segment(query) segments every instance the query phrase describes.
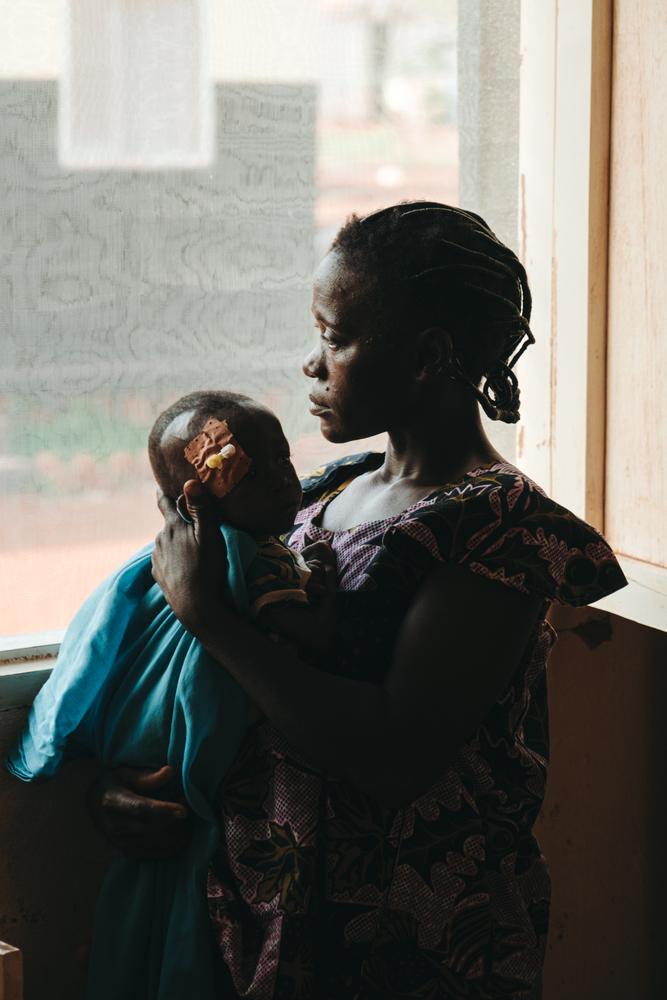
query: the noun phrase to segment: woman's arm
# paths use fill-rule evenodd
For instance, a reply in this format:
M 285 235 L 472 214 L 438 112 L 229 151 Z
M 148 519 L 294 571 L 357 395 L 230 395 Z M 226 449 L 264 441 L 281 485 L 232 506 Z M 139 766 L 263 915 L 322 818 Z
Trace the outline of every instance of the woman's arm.
M 357 785 L 389 805 L 399 807 L 412 801 L 436 780 L 468 737 L 473 734 L 507 686 L 522 657 L 537 620 L 542 600 L 518 593 L 460 567 L 441 564 L 424 580 L 402 625 L 391 666 L 382 686 L 346 679 L 315 670 L 303 663 L 293 651 L 270 642 L 221 603 L 215 576 L 215 529 L 207 521 L 204 497 L 201 506 L 191 505 L 195 530 L 182 523 L 166 498 L 159 502 L 167 523 L 157 539 L 153 573 L 177 616 L 244 689 L 276 727 L 314 764 Z

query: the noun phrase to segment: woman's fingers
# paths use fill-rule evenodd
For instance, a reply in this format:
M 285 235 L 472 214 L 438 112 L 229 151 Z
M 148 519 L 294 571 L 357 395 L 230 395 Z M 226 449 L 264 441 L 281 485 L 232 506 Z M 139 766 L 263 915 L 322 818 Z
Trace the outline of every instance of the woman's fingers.
M 177 820 L 172 817 L 154 817 L 150 822 L 143 813 L 141 819 L 133 819 L 126 814 L 110 812 L 105 817 L 105 822 L 100 825 L 100 830 L 109 842 L 116 848 L 129 856 L 137 858 L 165 858 L 185 848 L 191 836 L 191 824 L 188 818 Z
M 119 768 L 112 772 L 106 783 L 102 801 L 102 808 L 107 812 L 154 827 L 166 826 L 175 821 L 184 821 L 188 815 L 187 808 L 183 801 L 167 800 L 152 797 L 158 790 L 166 785 L 173 777 L 173 769 L 163 768 L 156 772 L 143 772 L 128 768 Z
M 115 768 L 112 773 L 119 783 L 137 792 L 146 793 L 162 788 L 175 778 L 175 769 L 169 765 L 165 765 L 154 771 L 142 768 L 123 767 Z
M 120 787 L 110 791 L 105 798 L 104 806 L 108 811 L 125 817 L 129 820 L 138 822 L 156 828 L 170 825 L 171 823 L 184 821 L 188 815 L 186 806 L 180 802 L 165 801 L 149 798 Z
M 103 773 L 91 788 L 88 795 L 89 809 L 98 828 L 117 848 L 133 856 L 158 857 L 172 854 L 186 843 L 190 835 L 187 806 L 181 801 L 165 801 L 150 797 L 174 778 L 174 769 L 166 766 L 154 771 L 126 767 Z
M 218 533 L 217 526 L 211 502 L 211 498 L 202 487 L 201 483 L 197 480 L 189 480 L 182 486 L 188 513 L 193 521 L 193 528 L 196 540 L 201 545 Z

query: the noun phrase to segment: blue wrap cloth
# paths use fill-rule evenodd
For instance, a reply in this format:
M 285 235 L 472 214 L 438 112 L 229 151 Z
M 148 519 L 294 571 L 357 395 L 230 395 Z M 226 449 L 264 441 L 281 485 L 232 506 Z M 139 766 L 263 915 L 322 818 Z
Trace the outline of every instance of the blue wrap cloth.
M 88 1000 L 182 1000 L 186 997 L 214 1000 L 212 947 L 206 897 L 207 868 L 220 837 L 213 807 L 215 793 L 241 742 L 246 727 L 247 697 L 236 681 L 206 654 L 198 641 L 177 620 L 151 576 L 152 543 L 143 548 L 98 587 L 79 610 L 66 632 L 55 668 L 33 703 L 26 729 L 4 763 L 10 772 L 25 782 L 54 775 L 66 758 L 93 756 L 109 767 L 128 765 L 156 769 L 169 762 L 180 779 L 164 798 L 181 791 L 192 813 L 192 836 L 188 847 L 169 860 L 138 861 L 116 854 L 102 888 L 96 911 L 87 993 Z M 227 552 L 226 602 L 243 615 L 249 610 L 245 578 L 258 546 L 246 533 L 221 526 Z

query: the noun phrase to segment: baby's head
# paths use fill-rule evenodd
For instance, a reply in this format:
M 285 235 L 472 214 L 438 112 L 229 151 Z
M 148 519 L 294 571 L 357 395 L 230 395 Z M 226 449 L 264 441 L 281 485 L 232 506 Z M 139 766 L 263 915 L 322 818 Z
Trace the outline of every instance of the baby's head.
M 195 441 L 206 426 L 216 428 L 223 437 L 227 427 L 236 444 L 236 453 L 229 461 L 235 466 L 236 482 L 224 496 L 214 496 L 210 482 L 205 485 L 220 520 L 260 538 L 283 533 L 292 527 L 301 502 L 302 493 L 298 477 L 290 459 L 290 449 L 278 419 L 269 409 L 245 396 L 223 391 L 203 391 L 189 394 L 175 402 L 158 417 L 149 435 L 149 456 L 156 482 L 165 495 L 175 502 L 187 480 L 201 478 L 196 468 L 184 454 L 189 445 L 189 455 L 202 450 Z M 251 463 L 239 461 L 245 452 Z

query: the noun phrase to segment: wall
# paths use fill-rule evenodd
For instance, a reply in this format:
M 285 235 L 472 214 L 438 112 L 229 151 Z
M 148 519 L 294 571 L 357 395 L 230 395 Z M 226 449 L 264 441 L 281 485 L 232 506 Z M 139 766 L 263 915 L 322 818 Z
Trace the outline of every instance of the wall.
M 38 785 L 23 785 L 0 768 L 0 939 L 21 948 L 24 954 L 25 1000 L 76 1000 L 81 995 L 84 979 L 80 953 L 89 940 L 94 903 L 109 854 L 108 848 L 94 829 L 84 809 L 84 794 L 95 770 L 86 764 L 72 764 L 51 782 Z M 33 679 L 28 675 L 17 690 L 12 677 L 2 676 L 0 684 L 0 754 L 2 758 L 25 719 L 28 704 L 46 675 L 38 675 Z
M 667 859 L 663 848 L 667 840 L 667 731 L 663 722 L 667 700 L 667 634 L 593 609 L 559 609 L 553 620 L 561 635 L 551 658 L 548 673 L 552 743 L 552 757 L 547 797 L 537 834 L 552 871 L 553 901 L 543 1000 L 662 1000 L 667 994 L 667 970 L 664 963 L 664 899 L 667 886 Z

